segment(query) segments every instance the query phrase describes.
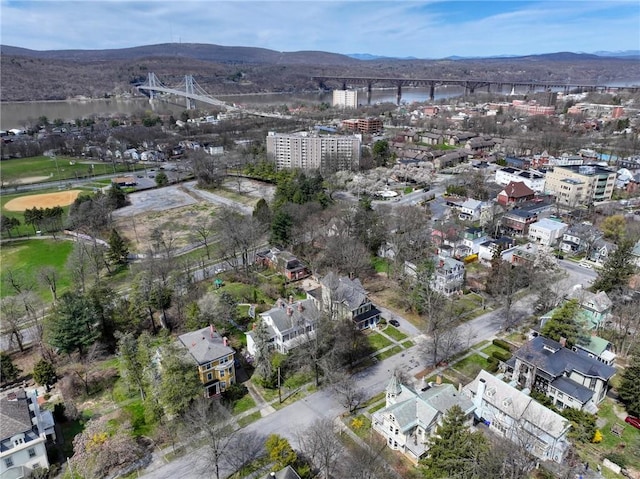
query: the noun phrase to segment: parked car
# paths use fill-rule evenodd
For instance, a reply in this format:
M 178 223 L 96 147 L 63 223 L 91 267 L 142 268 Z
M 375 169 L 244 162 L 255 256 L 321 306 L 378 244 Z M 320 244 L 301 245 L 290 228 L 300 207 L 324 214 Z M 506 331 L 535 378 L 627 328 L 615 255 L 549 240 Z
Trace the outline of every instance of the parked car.
M 627 416 L 625 419 L 625 421 L 638 429 L 640 429 L 640 418 L 635 417 L 631 416 Z
M 398 327 L 400 326 L 399 322 L 395 319 L 392 319 L 387 322 L 393 326 Z
M 592 269 L 593 266 L 589 263 L 584 261 L 581 261 L 579 264 L 581 267 L 589 269 Z

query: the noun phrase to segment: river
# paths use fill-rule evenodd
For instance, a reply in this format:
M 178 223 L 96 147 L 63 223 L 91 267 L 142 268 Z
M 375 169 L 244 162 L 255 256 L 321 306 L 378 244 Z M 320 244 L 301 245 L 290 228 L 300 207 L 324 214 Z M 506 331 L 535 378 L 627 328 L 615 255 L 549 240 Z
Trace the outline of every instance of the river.
M 46 116 L 49 120 L 60 119 L 67 121 L 94 116 L 107 117 L 114 115 L 127 115 L 152 110 L 158 113 L 173 113 L 177 118 L 185 108 L 184 103 L 176 99 L 176 103 L 161 101 L 150 102 L 147 97 L 81 100 L 16 102 L 0 102 L 0 129 L 24 128 L 35 122 L 40 116 Z M 279 93 L 236 95 L 211 95 L 230 104 L 237 104 L 249 107 L 255 107 L 286 104 L 290 106 L 305 104 L 319 104 L 323 102 L 332 103 L 332 92 L 310 92 L 308 93 Z M 423 102 L 429 100 L 429 88 L 414 87 L 416 88 L 404 87 L 402 91 L 402 103 Z M 390 89 L 376 89 L 372 91 L 371 104 L 390 102 L 396 104 L 396 88 Z M 434 100 L 449 98 L 462 95 L 463 91 L 459 86 L 437 87 Z M 366 91 L 359 91 L 359 104 L 367 104 Z M 208 110 L 209 105 L 199 105 Z

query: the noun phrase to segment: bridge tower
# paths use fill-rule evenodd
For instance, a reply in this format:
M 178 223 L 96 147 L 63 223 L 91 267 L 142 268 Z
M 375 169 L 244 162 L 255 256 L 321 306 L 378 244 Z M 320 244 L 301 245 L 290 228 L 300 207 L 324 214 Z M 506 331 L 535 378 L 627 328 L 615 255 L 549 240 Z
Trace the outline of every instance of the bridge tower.
M 194 80 L 192 75 L 185 75 L 185 87 L 186 109 L 188 110 L 195 109 L 195 101 L 187 95 L 195 95 Z
M 149 72 L 148 75 L 148 86 L 151 88 L 148 90 L 149 94 L 149 98 L 152 100 L 154 99 L 157 93 L 155 89 L 158 85 L 158 81 L 156 76 L 154 72 Z

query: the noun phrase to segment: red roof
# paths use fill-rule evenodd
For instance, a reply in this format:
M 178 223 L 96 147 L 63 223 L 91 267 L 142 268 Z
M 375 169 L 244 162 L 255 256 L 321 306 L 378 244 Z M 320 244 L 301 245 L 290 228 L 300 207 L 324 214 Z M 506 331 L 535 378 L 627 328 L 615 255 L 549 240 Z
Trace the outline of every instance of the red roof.
M 530 196 L 532 196 L 536 193 L 523 182 L 518 182 L 512 181 L 505 187 L 504 191 L 509 198 L 520 198 Z

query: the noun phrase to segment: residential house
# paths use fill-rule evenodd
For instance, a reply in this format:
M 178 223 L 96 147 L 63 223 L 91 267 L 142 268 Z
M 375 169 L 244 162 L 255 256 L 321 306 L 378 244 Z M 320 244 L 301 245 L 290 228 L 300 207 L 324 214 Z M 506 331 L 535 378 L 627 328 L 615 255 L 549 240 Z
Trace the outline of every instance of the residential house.
M 433 163 L 436 169 L 440 169 L 452 167 L 457 165 L 464 161 L 468 160 L 473 153 L 469 150 L 465 149 L 457 149 L 444 154 L 434 159 Z
M 359 279 L 352 279 L 330 272 L 320 280 L 321 288 L 307 292 L 314 300 L 318 309 L 328 313 L 332 320 L 347 319 L 352 321 L 357 329 L 375 328 L 380 320 L 381 311 L 373 305 Z
M 504 206 L 508 206 L 532 200 L 536 193 L 522 181 L 512 181 L 498 194 L 497 199 L 498 203 Z
M 435 268 L 431 287 L 435 290 L 447 296 L 462 292 L 462 287 L 464 283 L 465 269 L 464 263 L 451 257 L 436 257 L 434 261 Z
M 388 448 L 400 451 L 411 460 L 416 463 L 428 453 L 428 440 L 435 432 L 443 417 L 450 408 L 456 405 L 460 407 L 468 419 L 470 425 L 475 407 L 471 400 L 459 393 L 453 385 L 449 384 L 434 385 L 425 390 L 417 391 L 400 383 L 395 373 L 386 387 L 386 406 L 372 414 L 372 429 L 385 438 Z
M 545 246 L 556 246 L 559 242 L 567 230 L 569 225 L 559 221 L 543 218 L 530 225 L 528 235 L 529 239 Z
M 567 296 L 567 299 L 574 299 L 578 300 L 583 316 L 586 330 L 597 329 L 602 325 L 604 325 L 611 315 L 613 303 L 605 291 L 599 291 L 595 293 L 576 285 Z
M 524 245 L 519 245 L 502 253 L 502 259 L 515 265 L 533 265 L 541 253 L 541 246 L 533 243 L 528 243 Z
M 477 221 L 480 219 L 483 203 L 484 202 L 469 198 L 461 204 L 459 205 L 458 214 L 458 219 L 465 221 Z
M 610 366 L 614 366 L 614 363 L 617 356 L 613 351 L 613 345 L 606 339 L 596 336 L 589 336 L 589 342 L 585 344 L 575 344 L 572 348 L 573 351 L 579 354 L 594 358 L 603 363 Z
M 496 145 L 496 141 L 489 137 L 476 137 L 468 140 L 465 144 L 465 149 L 466 149 L 472 152 L 476 155 L 482 154 L 486 154 L 494 150 Z
M 285 276 L 289 280 L 293 281 L 302 279 L 311 275 L 309 268 L 293 254 L 287 251 L 282 251 L 276 248 L 273 248 L 269 250 L 256 253 L 256 262 L 266 267 L 274 269 Z
M 612 253 L 617 249 L 616 245 L 601 238 L 600 238 L 594 242 L 590 255 L 589 254 L 588 259 L 600 265 L 604 264 Z
M 227 338 L 220 336 L 212 325 L 199 330 L 179 335 L 179 345 L 185 349 L 189 358 L 196 363 L 200 380 L 203 386 L 205 397 L 212 397 L 220 394 L 236 382 L 235 365 L 235 350 L 229 346 Z
M 614 368 L 597 360 L 570 350 L 560 343 L 542 336 L 538 336 L 523 345 L 506 364 L 507 373 L 516 383 L 519 387 L 537 391 L 544 394 L 550 398 L 555 406 L 561 409 L 571 407 L 593 413 L 597 411 L 597 406 L 606 396 L 609 381 L 616 371 Z
M 588 257 L 590 254 L 595 241 L 602 237 L 602 233 L 596 228 L 589 224 L 578 223 L 578 224 L 571 225 L 563 235 L 560 245 L 560 249 L 566 253 L 577 254 L 586 251 Z
M 511 250 L 515 245 L 515 240 L 512 238 L 507 236 L 503 236 L 497 239 L 491 239 L 479 245 L 478 252 L 478 257 L 481 262 L 490 263 L 497 251 L 501 250 L 503 256 L 506 251 Z
M 259 319 L 265 326 L 269 337 L 268 341 L 276 351 L 282 354 L 288 354 L 290 350 L 308 341 L 314 337 L 320 314 L 315 300 L 309 297 L 301 300 L 295 300 L 291 295 L 288 302 L 280 298 L 273 308 L 259 315 Z M 247 350 L 250 355 L 256 356 L 257 350 L 255 331 L 246 333 Z
M 465 255 L 474 254 L 478 254 L 479 252 L 480 245 L 488 241 L 489 237 L 482 228 L 470 227 L 463 231 L 462 236 L 462 244 L 468 248 L 468 250 Z
M 474 402 L 475 408 L 474 414 L 477 421 L 481 422 L 488 426 L 491 431 L 525 448 L 533 455 L 541 460 L 562 463 L 570 446 L 567 434 L 571 426 L 568 420 L 544 406 L 529 396 L 528 390 L 521 391 L 486 371 L 481 370 L 473 381 L 464 387 L 462 393 Z
M 508 233 L 520 236 L 527 236 L 529 231 L 530 226 L 538 220 L 538 214 L 522 209 L 516 208 L 503 215 L 501 222 L 504 231 Z
M 428 132 L 421 132 L 419 135 L 420 142 L 429 145 L 438 145 L 444 143 L 444 138 L 441 134 Z
M 288 465 L 285 468 L 278 471 L 274 471 L 260 477 L 259 479 L 301 479 L 298 474 L 292 466 Z
M 18 479 L 30 477 L 38 469 L 48 469 L 49 463 L 46 448 L 47 442 L 56 440 L 55 425 L 51 411 L 41 410 L 35 390 L 29 393 L 23 390 L 8 394 L 0 400 L 0 479 Z

